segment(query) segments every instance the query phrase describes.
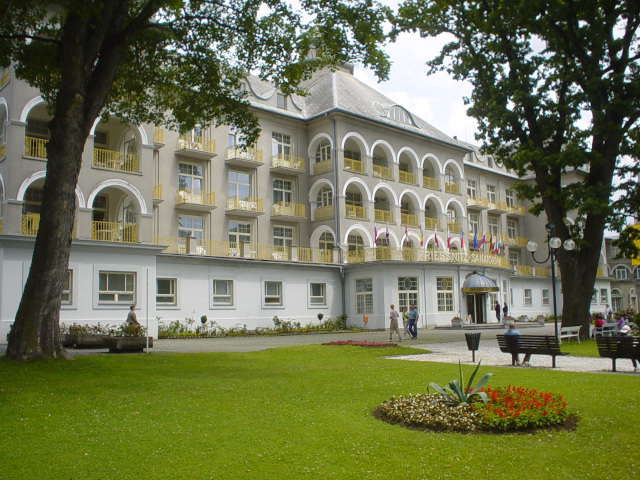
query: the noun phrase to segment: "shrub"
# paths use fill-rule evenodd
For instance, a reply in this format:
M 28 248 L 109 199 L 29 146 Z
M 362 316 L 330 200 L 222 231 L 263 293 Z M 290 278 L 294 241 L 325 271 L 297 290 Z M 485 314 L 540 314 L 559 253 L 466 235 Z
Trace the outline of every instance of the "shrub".
M 473 388 L 473 381 L 480 367 L 480 361 L 472 374 L 466 387 L 463 387 L 464 381 L 461 364 L 459 360 L 459 379 L 451 380 L 448 384 L 442 387 L 431 381 L 428 385 L 441 395 L 435 401 L 453 405 L 464 404 L 468 404 L 476 401 L 487 402 L 487 396 L 485 392 L 481 391 L 482 388 L 493 374 L 488 372 L 480 378 L 477 385 Z

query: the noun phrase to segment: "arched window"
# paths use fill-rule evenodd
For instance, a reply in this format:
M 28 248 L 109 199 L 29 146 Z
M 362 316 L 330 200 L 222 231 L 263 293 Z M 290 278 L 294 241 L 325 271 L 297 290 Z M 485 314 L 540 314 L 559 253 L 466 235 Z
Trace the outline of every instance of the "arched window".
M 321 141 L 318 145 L 316 151 L 316 155 L 315 159 L 316 163 L 332 159 L 331 158 L 331 145 L 326 141 Z
M 615 278 L 619 280 L 627 280 L 628 278 L 628 270 L 625 266 L 621 265 L 619 265 L 614 268 L 613 273 Z
M 364 243 L 363 239 L 361 235 L 357 233 L 353 233 L 353 234 L 348 235 L 347 240 L 348 247 L 348 251 L 362 250 L 364 247 Z
M 321 234 L 319 241 L 319 248 L 322 250 L 332 250 L 334 246 L 335 243 L 333 235 L 329 232 L 325 232 Z
M 611 292 L 611 299 L 612 303 L 611 307 L 614 312 L 618 312 L 622 310 L 623 308 L 623 297 L 621 291 L 618 289 L 612 289 Z

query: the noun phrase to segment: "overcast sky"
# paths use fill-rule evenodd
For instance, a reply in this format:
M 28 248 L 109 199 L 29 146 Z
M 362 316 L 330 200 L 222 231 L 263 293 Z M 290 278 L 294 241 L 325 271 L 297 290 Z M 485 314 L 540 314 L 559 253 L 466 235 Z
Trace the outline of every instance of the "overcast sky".
M 479 144 L 474 138 L 476 127 L 475 120 L 467 116 L 463 98 L 471 93 L 470 84 L 453 80 L 448 74 L 443 73 L 427 76 L 426 61 L 436 56 L 445 42 L 444 38 L 435 38 L 424 39 L 416 34 L 402 34 L 396 42 L 388 45 L 386 49 L 392 63 L 389 80 L 379 84 L 372 71 L 364 69 L 362 65 L 356 65 L 354 74 L 356 78 L 371 86 L 395 102 L 431 124 L 449 136 L 456 136 L 461 140 Z M 381 0 L 382 3 L 395 8 L 399 2 L 395 0 Z

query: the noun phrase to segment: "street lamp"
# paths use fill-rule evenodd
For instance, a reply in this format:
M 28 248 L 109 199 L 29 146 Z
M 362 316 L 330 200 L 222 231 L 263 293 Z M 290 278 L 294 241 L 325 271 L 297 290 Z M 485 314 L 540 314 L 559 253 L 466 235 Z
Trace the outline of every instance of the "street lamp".
M 554 236 L 555 231 L 555 227 L 553 223 L 549 222 L 545 226 L 547 233 L 548 256 L 543 260 L 539 261 L 535 256 L 538 246 L 537 242 L 533 241 L 529 241 L 527 244 L 527 249 L 532 255 L 533 260 L 537 263 L 543 264 L 550 260 L 551 262 L 551 269 L 552 287 L 553 303 L 554 325 L 556 338 L 558 338 L 557 309 L 556 294 L 556 277 L 555 273 L 556 251 L 561 247 L 568 251 L 574 250 L 576 246 L 575 242 L 571 239 L 568 239 L 563 242 L 559 237 Z

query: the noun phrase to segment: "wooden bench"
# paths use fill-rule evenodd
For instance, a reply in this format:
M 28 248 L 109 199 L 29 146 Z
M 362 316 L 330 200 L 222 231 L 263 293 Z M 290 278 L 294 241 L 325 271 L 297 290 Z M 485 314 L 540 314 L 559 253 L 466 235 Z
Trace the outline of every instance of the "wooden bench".
M 525 354 L 548 355 L 552 357 L 552 367 L 556 368 L 556 357 L 568 354 L 560 351 L 560 341 L 554 336 L 530 335 L 507 335 L 501 334 L 497 336 L 498 343 L 501 351 L 512 355 L 512 365 L 516 366 L 516 359 L 519 354 Z
M 617 335 L 618 331 L 617 327 L 617 323 L 606 323 L 601 327 L 594 327 L 593 336 L 596 337 L 600 336 L 604 337 L 613 336 Z
M 563 339 L 569 340 L 568 341 L 574 338 L 578 340 L 578 343 L 580 343 L 579 335 L 581 326 L 571 326 L 569 327 L 561 327 L 559 337 L 561 343 Z
M 612 359 L 612 371 L 616 373 L 616 360 L 620 358 L 629 359 L 635 359 L 636 361 L 640 361 L 640 337 L 608 337 L 598 336 L 596 339 L 598 350 L 600 357 Z

